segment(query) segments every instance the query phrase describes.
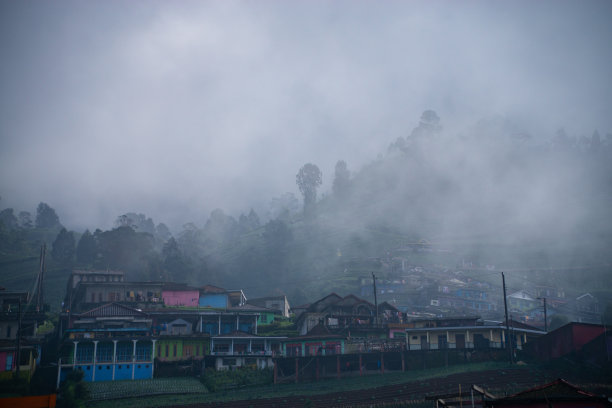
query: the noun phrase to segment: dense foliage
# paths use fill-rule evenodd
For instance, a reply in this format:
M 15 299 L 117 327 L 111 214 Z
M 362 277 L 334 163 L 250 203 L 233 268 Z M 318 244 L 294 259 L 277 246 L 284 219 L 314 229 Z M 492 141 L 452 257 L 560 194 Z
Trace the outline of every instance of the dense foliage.
M 298 200 L 289 192 L 271 200 L 269 212 L 259 214 L 253 209 L 237 218 L 217 208 L 204 224 L 189 223 L 173 234 L 163 223 L 156 223 L 144 214 L 129 212 L 118 217 L 114 229 L 80 233 L 63 229 L 56 211 L 44 202 L 38 206 L 34 224 L 28 212 L 8 208 L 0 211 L 0 268 L 3 286 L 26 289 L 36 272 L 40 245 L 45 242 L 50 249 L 46 294 L 58 306 L 70 268 L 116 269 L 126 271 L 128 279 L 176 281 L 197 285 L 209 283 L 224 287 L 244 289 L 251 297 L 285 292 L 293 305 L 304 303 L 331 291 L 359 293 L 360 278 L 394 271 L 390 260 L 396 250 L 424 239 L 445 252 L 404 254 L 416 264 L 430 263 L 450 268 L 465 262 L 531 271 L 531 279 L 545 281 L 551 278 L 545 271 L 556 267 L 580 268 L 593 278 L 587 281 L 570 272 L 555 276 L 567 287 L 595 290 L 611 286 L 600 282 L 610 277 L 609 269 L 590 270 L 594 266 L 612 263 L 609 247 L 612 241 L 612 220 L 612 135 L 571 137 L 561 130 L 550 140 L 537 139 L 504 118 L 483 119 L 465 133 L 455 135 L 444 129 L 440 118 L 434 111 L 425 111 L 413 131 L 390 144 L 388 152 L 353 174 L 344 160 L 337 161 L 331 193 L 318 200 L 316 193 L 323 177 L 318 167 L 310 162 L 300 168 L 295 180 L 304 197 L 304 212 L 299 211 Z
M 212 368 L 208 368 L 202 378 L 202 382 L 210 392 L 214 392 L 238 388 L 248 386 L 272 384 L 273 380 L 273 371 L 270 369 L 259 370 L 254 368 L 243 368 L 232 370 L 217 371 Z

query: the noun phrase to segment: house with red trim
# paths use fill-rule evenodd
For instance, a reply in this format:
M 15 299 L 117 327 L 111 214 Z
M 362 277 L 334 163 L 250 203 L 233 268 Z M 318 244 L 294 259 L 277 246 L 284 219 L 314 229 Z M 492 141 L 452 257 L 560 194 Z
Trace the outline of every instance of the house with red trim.
M 605 332 L 605 327 L 601 325 L 586 323 L 571 322 L 557 329 L 529 342 L 526 346 L 526 351 L 535 358 L 546 361 L 562 357 L 572 353 L 580 352 L 585 345 L 592 341 Z

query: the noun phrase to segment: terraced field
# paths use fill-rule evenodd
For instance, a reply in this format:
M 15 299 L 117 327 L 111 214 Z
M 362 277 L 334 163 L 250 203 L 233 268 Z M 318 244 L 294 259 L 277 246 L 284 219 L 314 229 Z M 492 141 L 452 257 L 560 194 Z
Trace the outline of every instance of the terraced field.
M 112 381 L 87 383 L 90 394 L 90 400 L 94 401 L 97 400 L 120 399 L 145 396 L 177 394 L 183 395 L 188 394 L 205 394 L 207 391 L 203 384 L 197 379 L 192 377 L 185 377 L 183 378 L 166 378 L 139 380 Z
M 273 398 L 253 399 L 238 401 L 214 402 L 186 405 L 170 405 L 170 407 L 195 408 L 252 408 L 309 407 L 328 408 L 337 407 L 341 408 L 352 407 L 376 407 L 409 406 L 413 407 L 424 406 L 429 407 L 433 404 L 430 397 L 458 393 L 460 384 L 468 394 L 471 385 L 476 384 L 498 395 L 504 395 L 516 392 L 536 385 L 545 383 L 553 380 L 543 372 L 529 368 L 512 368 L 501 370 L 492 370 L 455 374 L 443 377 L 383 386 L 373 388 L 313 395 L 292 395 Z

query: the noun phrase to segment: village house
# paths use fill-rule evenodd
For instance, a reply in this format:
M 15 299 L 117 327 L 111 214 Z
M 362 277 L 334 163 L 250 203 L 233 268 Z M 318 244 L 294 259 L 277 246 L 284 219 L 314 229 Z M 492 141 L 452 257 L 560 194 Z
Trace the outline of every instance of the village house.
M 465 349 L 472 349 L 505 348 L 507 341 L 505 324 L 500 322 L 483 321 L 477 316 L 468 317 L 421 319 L 412 321 L 413 327 L 406 329 L 406 341 L 408 350 Z M 510 336 L 513 346 L 520 350 L 528 342 L 546 333 L 536 328 L 514 321 L 510 321 Z
M 571 322 L 536 339 L 527 346 L 527 350 L 532 357 L 541 360 L 546 361 L 566 356 L 569 354 L 580 352 L 584 346 L 606 332 L 605 326 L 587 323 Z M 604 344 L 604 351 L 606 346 Z
M 386 302 L 379 304 L 377 309 L 375 305 L 354 295 L 343 296 L 333 293 L 309 305 L 307 309 L 295 320 L 300 335 L 306 335 L 316 326 L 320 324 L 331 330 L 341 330 L 354 336 L 377 337 L 388 337 L 388 323 L 402 323 L 403 315 L 398 309 Z
M 43 311 L 37 311 L 30 303 L 31 298 L 27 292 L 15 291 L 9 291 L 0 287 L 0 380 L 9 379 L 18 371 L 21 378 L 30 379 L 40 362 L 42 339 L 38 334 L 38 328 L 44 321 L 45 317 Z
M 161 282 L 126 282 L 119 273 L 76 271 L 71 277 L 68 285 L 70 292 L 61 315 L 61 356 L 58 363 L 58 381 L 62 381 L 71 370 L 82 370 L 86 381 L 99 381 L 153 378 L 156 365 L 181 364 L 187 363 L 195 367 L 214 366 L 221 369 L 246 365 L 262 368 L 270 366 L 272 354 L 281 354 L 281 337 L 256 336 L 262 313 L 273 315 L 282 311 L 246 304 L 246 295 L 240 290 L 229 291 L 209 284 L 199 289 L 184 284 Z
M 254 306 L 261 307 L 275 311 L 278 311 L 280 315 L 285 318 L 289 318 L 290 305 L 285 295 L 281 295 L 279 296 L 271 296 L 259 298 L 251 298 L 247 300 L 247 304 Z

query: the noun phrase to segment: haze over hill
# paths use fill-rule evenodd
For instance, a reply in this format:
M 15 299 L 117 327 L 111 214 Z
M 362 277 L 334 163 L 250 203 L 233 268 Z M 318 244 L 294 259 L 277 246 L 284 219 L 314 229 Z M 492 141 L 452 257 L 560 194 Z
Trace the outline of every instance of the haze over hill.
M 370 174 L 403 158 L 387 159 L 384 164 L 370 164 L 379 154 L 386 157 L 389 144 L 411 133 L 424 109 L 432 109 L 441 117 L 443 152 L 427 159 L 442 176 L 442 185 L 427 182 L 407 193 L 400 187 L 425 170 L 415 170 L 389 182 L 398 196 L 376 196 L 376 183 L 369 183 L 367 201 L 380 203 L 375 214 L 390 218 L 399 205 L 426 199 L 422 206 L 447 215 L 427 220 L 427 235 L 435 236 L 469 228 L 473 235 L 483 227 L 482 217 L 495 218 L 495 231 L 570 231 L 578 219 L 590 218 L 591 205 L 581 205 L 591 196 L 590 176 L 555 162 L 537 174 L 518 164 L 523 158 L 520 149 L 512 156 L 503 156 L 497 143 L 481 142 L 476 153 L 457 140 L 472 133 L 482 118 L 532 136 L 532 145 L 545 146 L 563 126 L 569 138 L 591 137 L 597 128 L 603 141 L 612 128 L 612 51 L 609 46 L 611 6 L 606 0 L 584 3 L 559 1 L 457 4 L 453 2 L 388 2 L 382 7 L 369 2 L 286 3 L 272 2 L 1 2 L 0 7 L 0 45 L 3 63 L 0 67 L 0 205 L 32 212 L 40 200 L 56 209 L 64 225 L 77 231 L 111 228 L 118 214 L 141 212 L 179 233 L 186 222 L 202 228 L 215 207 L 236 218 L 253 208 L 266 222 L 271 199 L 290 191 L 299 197 L 294 177 L 301 166 L 311 161 L 323 171 L 323 182 L 318 195 L 331 194 L 335 162 L 343 159 L 354 176 L 365 165 L 373 166 Z M 410 169 L 432 150 L 425 146 L 405 164 Z M 444 200 L 427 197 L 433 188 Z M 520 178 L 533 183 L 515 185 Z M 513 172 L 503 172 L 505 162 Z M 550 177 L 563 181 L 551 185 Z

